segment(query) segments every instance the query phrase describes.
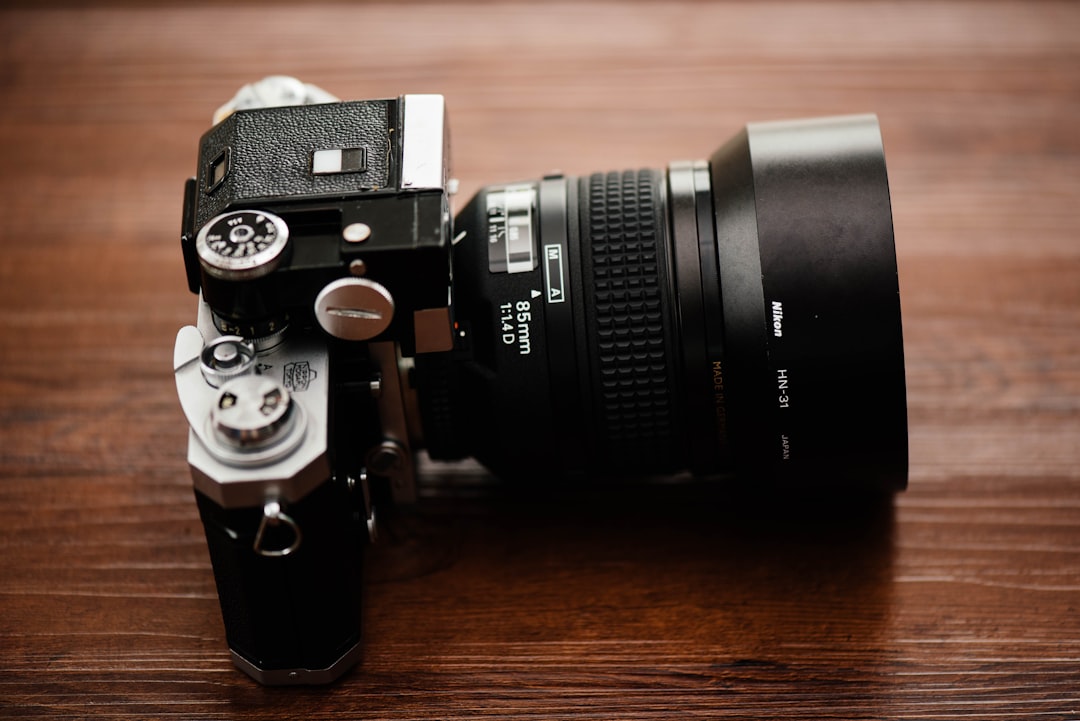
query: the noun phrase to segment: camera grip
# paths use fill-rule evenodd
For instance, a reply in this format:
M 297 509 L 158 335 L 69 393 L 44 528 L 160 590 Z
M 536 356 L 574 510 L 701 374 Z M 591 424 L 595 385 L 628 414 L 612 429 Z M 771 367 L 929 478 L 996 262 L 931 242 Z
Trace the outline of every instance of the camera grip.
M 237 666 L 263 684 L 313 684 L 330 682 L 350 668 L 358 659 L 361 624 L 362 563 L 365 528 L 345 483 L 330 480 L 284 510 L 292 527 L 279 532 L 285 539 L 259 537 L 268 529 L 263 507 L 225 509 L 201 493 L 195 493 L 211 557 L 228 642 Z

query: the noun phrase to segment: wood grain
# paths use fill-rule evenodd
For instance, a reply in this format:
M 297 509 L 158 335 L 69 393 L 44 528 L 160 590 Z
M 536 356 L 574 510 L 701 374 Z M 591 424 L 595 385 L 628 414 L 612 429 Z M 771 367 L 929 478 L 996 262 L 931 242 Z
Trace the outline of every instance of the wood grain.
M 1080 718 L 1080 96 L 1080 4 L 1042 2 L 849 3 L 767 2 L 309 4 L 25 5 L 0 9 L 0 509 L 0 716 L 7 718 L 439 718 L 934 718 Z M 365 654 L 360 668 L 330 688 L 267 689 L 250 682 L 229 663 L 208 559 L 184 461 L 185 425 L 174 394 L 169 362 L 175 331 L 194 317 L 177 244 L 182 182 L 194 170 L 196 142 L 215 107 L 245 82 L 279 72 L 297 75 L 348 98 L 440 91 L 448 97 L 462 198 L 488 182 L 702 158 L 746 121 L 870 110 L 881 116 L 890 171 L 904 310 L 912 465 L 911 488 L 891 506 L 756 503 L 722 488 L 610 488 L 578 494 L 493 485 L 470 468 L 433 471 L 439 483 L 419 512 L 390 519 L 368 569 Z

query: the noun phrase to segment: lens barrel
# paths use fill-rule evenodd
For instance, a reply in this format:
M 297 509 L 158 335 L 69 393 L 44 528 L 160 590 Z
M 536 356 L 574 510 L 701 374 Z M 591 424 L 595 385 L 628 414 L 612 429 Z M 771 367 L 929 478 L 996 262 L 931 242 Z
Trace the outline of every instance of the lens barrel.
M 637 170 L 575 178 L 557 177 L 483 189 L 455 220 L 465 237 L 454 249 L 454 307 L 465 336 L 453 353 L 417 356 L 417 377 L 426 444 L 437 459 L 473 455 L 502 475 L 600 474 L 723 473 L 814 488 L 835 485 L 899 490 L 907 484 L 906 402 L 899 297 L 889 195 L 880 132 L 874 116 L 847 117 L 750 125 L 704 161 L 671 164 L 667 170 Z

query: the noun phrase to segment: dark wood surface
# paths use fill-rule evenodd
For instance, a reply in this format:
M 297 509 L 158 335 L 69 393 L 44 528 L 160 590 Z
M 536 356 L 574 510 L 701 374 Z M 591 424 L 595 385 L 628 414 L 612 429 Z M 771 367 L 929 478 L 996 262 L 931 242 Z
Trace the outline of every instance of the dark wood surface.
M 9 6 L 0 18 L 0 718 L 77 718 L 806 718 L 1080 718 L 1080 5 L 1067 3 L 469 3 L 325 5 Z M 350 99 L 436 91 L 448 96 L 461 198 L 488 182 L 533 177 L 556 168 L 577 173 L 703 157 L 747 121 L 872 110 L 881 116 L 891 178 L 904 314 L 910 413 L 911 486 L 891 507 L 748 506 L 719 490 L 560 494 L 479 490 L 470 501 L 436 502 L 390 526 L 370 562 L 362 665 L 333 688 L 267 690 L 231 667 L 185 460 L 186 427 L 174 394 L 170 362 L 175 331 L 194 318 L 177 243 L 182 183 L 194 170 L 196 142 L 214 109 L 240 85 L 271 73 L 292 73 Z

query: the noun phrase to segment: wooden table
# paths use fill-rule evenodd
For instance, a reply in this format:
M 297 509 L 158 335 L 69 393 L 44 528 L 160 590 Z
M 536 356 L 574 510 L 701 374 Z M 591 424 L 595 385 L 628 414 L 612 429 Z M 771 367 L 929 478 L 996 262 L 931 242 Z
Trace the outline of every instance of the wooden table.
M 83 9 L 34 4 L 0 10 L 0 608 L 0 716 L 7 718 L 387 718 L 1078 718 L 1080 709 L 1080 5 L 1065 3 L 447 3 L 422 4 L 171 4 L 152 9 L 126 3 Z M 260 688 L 231 666 L 185 459 L 186 426 L 174 394 L 170 362 L 175 331 L 195 317 L 177 242 L 183 180 L 195 170 L 196 142 L 217 105 L 248 81 L 284 71 L 353 99 L 438 91 L 448 98 L 463 199 L 488 182 L 625 167 L 660 167 L 672 159 L 704 157 L 746 121 L 868 111 L 881 116 L 891 179 L 904 316 L 910 415 L 911 484 L 891 507 L 749 506 L 720 489 L 572 493 L 482 491 L 467 501 L 434 504 L 392 524 L 370 559 L 362 665 L 332 688 Z

